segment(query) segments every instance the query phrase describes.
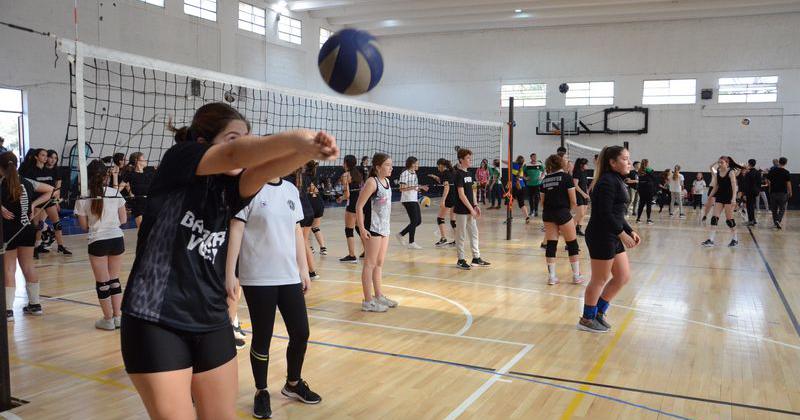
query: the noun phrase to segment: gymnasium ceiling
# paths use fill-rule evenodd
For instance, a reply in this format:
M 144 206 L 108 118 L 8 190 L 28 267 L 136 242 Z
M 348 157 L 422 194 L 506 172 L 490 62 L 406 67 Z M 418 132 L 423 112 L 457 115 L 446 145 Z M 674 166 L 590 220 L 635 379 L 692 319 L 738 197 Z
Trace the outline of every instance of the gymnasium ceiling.
M 796 12 L 800 12 L 800 0 L 560 0 L 509 1 L 505 0 L 293 0 L 287 2 L 290 10 L 310 13 L 312 17 L 327 19 L 330 25 L 355 27 L 368 30 L 379 36 L 487 29 L 560 26 L 605 23 L 741 16 Z

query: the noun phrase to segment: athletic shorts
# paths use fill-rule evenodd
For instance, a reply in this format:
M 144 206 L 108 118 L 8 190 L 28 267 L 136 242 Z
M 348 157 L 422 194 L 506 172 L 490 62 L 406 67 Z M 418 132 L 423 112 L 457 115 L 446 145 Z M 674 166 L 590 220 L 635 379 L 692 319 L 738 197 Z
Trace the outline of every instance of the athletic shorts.
M 123 237 L 108 239 L 91 242 L 88 246 L 88 254 L 95 257 L 116 256 L 123 254 L 125 250 Z
M 447 208 L 449 209 L 454 207 L 455 201 L 455 196 L 452 194 L 448 194 L 448 195 L 445 200 L 445 208 Z
M 223 365 L 236 357 L 236 351 L 232 327 L 228 326 L 210 332 L 196 333 L 182 331 L 131 316 L 123 313 L 121 329 L 121 349 L 126 372 L 130 374 L 140 374 L 172 371 L 192 368 L 193 373 L 199 373 L 211 370 Z
M 370 235 L 374 237 L 384 237 L 386 236 L 379 233 L 377 233 L 371 230 L 369 230 Z
M 321 196 L 313 197 L 311 195 L 310 200 L 313 211 L 313 217 L 314 219 L 323 217 L 324 213 L 324 202 Z
M 543 222 L 550 223 L 554 223 L 559 226 L 563 225 L 567 223 L 572 220 L 572 215 L 569 209 L 559 209 L 553 211 L 549 210 L 545 210 L 542 214 Z
M 618 237 L 607 233 L 599 234 L 591 234 L 587 229 L 585 240 L 589 253 L 590 259 L 599 260 L 611 260 L 618 254 L 625 252 L 624 246 Z
M 586 206 L 589 204 L 589 200 L 585 198 L 576 190 L 576 202 L 577 206 Z
M 132 197 L 128 202 L 128 207 L 131 211 L 132 216 L 135 218 L 143 215 L 146 209 L 147 202 L 147 198 L 143 197 Z
M 18 231 L 8 231 L 4 230 L 3 234 L 6 245 L 6 250 L 14 250 L 20 247 L 34 247 L 35 243 L 35 233 L 36 231 L 32 225 L 27 225 L 22 228 L 22 231 L 11 240 L 11 237 L 15 235 Z
M 355 214 L 356 212 L 356 206 L 358 199 L 359 195 L 359 191 L 351 191 L 349 200 L 348 201 L 346 208 L 346 212 Z
M 516 188 L 512 189 L 512 195 L 515 201 L 517 201 L 519 208 L 521 208 L 525 206 L 525 197 L 526 199 L 525 189 L 519 188 Z
M 299 223 L 302 228 L 304 228 L 311 227 L 314 219 L 313 214 L 308 214 L 310 215 L 305 215 L 304 219 L 302 219 Z
M 723 195 L 718 195 L 716 196 L 715 197 L 715 201 L 716 203 L 725 204 L 731 204 L 733 199 L 732 196 L 728 195 L 722 196 Z

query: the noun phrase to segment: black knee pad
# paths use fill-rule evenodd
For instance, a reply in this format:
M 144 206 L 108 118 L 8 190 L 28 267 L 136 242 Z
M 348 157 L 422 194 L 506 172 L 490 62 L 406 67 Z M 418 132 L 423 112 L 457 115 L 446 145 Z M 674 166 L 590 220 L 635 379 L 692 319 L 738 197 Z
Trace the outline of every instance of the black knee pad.
M 568 241 L 566 244 L 569 256 L 579 255 L 579 245 L 577 239 L 576 240 Z
M 121 283 L 120 283 L 119 279 L 112 279 L 107 282 L 108 286 L 109 284 L 110 289 L 109 291 L 111 296 L 117 295 L 122 293 Z
M 554 258 L 556 257 L 558 241 L 556 240 L 548 240 L 546 244 L 546 257 L 549 258 Z
M 321 229 L 318 227 L 312 227 L 311 230 L 313 233 L 317 233 L 320 232 Z
M 55 231 L 62 231 L 62 224 L 61 220 L 57 220 L 53 225 Z
M 437 220 L 437 225 L 441 225 L 445 223 L 445 222 L 444 218 L 438 217 L 437 216 L 436 222 Z
M 712 216 L 710 220 L 710 225 L 712 226 L 716 226 L 718 225 L 719 217 L 715 216 Z
M 96 282 L 96 290 L 98 299 L 102 300 L 110 298 L 111 294 L 110 288 L 110 282 Z
M 736 224 L 735 219 L 729 219 L 725 221 L 727 222 L 726 223 L 729 228 L 735 228 Z
M 354 229 L 352 228 L 347 228 L 347 227 L 344 229 L 346 238 L 349 238 L 354 237 Z
M 450 220 L 450 224 L 453 229 L 456 229 L 456 221 L 454 220 Z

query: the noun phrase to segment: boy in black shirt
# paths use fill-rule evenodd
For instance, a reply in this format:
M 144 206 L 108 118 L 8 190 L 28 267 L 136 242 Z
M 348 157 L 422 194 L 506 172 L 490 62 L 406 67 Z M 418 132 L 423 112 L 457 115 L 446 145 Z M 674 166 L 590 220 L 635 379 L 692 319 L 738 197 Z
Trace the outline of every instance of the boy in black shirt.
M 468 270 L 473 266 L 487 266 L 491 263 L 482 260 L 480 256 L 478 231 L 476 220 L 481 214 L 480 208 L 474 204 L 473 177 L 468 171 L 472 163 L 472 152 L 468 149 L 460 149 L 458 153 L 459 165 L 454 172 L 454 183 L 456 191 L 454 210 L 456 217 L 456 244 L 458 255 L 457 268 Z M 464 249 L 467 233 L 469 233 L 473 258 L 470 265 L 466 262 Z
M 789 170 L 784 169 L 789 160 L 785 157 L 781 157 L 778 161 L 778 166 L 771 169 L 766 177 L 769 181 L 770 195 L 770 205 L 774 224 L 777 229 L 782 229 L 782 222 L 788 200 L 792 198 L 792 190 Z

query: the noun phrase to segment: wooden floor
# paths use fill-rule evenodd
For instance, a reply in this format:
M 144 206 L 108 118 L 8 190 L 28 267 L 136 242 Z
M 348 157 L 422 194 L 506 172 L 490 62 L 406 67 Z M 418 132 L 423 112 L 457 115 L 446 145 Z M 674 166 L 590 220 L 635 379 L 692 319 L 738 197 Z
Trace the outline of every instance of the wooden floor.
M 417 239 L 426 249 L 410 252 L 392 240 L 384 271 L 386 294 L 400 302 L 400 307 L 384 314 L 361 313 L 360 266 L 342 264 L 337 261 L 345 252 L 341 209 L 327 211 L 323 226 L 331 254 L 317 258 L 321 276 L 307 296 L 312 335 L 302 375 L 323 398 L 322 404 L 312 407 L 289 401 L 278 393 L 285 377 L 286 332 L 281 320 L 276 321 L 269 380 L 275 418 L 399 418 L 406 419 L 499 418 L 551 419 L 564 418 L 619 419 L 643 418 L 774 419 L 800 416 L 800 331 L 789 314 L 800 313 L 800 216 L 789 212 L 787 231 L 769 230 L 766 212 L 761 215 L 762 225 L 751 233 L 740 227 L 740 247 L 704 249 L 698 245 L 707 236 L 690 211 L 689 221 L 658 215 L 654 226 L 638 225 L 644 244 L 630 253 L 634 278 L 613 303 L 610 315 L 614 327 L 609 334 L 597 335 L 577 331 L 575 325 L 581 312 L 584 287 L 566 283 L 547 287 L 539 223 L 514 222 L 513 241 L 505 241 L 504 211 L 493 210 L 479 222 L 482 254 L 493 267 L 465 272 L 456 270 L 454 249 L 434 249 L 434 210 L 426 208 Z M 118 419 L 147 418 L 142 405 L 125 374 L 119 350 L 118 332 L 98 331 L 93 325 L 99 314 L 83 235 L 67 238 L 76 255 L 69 257 L 48 254 L 38 264 L 45 314 L 38 318 L 22 316 L 25 290 L 20 276 L 15 304 L 16 318 L 9 331 L 13 396 L 30 402 L 10 412 L 23 419 Z M 254 390 L 247 350 L 240 351 L 238 416 L 249 419 Z M 124 280 L 131 265 L 136 238 L 130 231 L 126 238 L 127 248 Z M 399 231 L 407 219 L 401 206 L 394 205 L 392 230 Z M 558 271 L 563 279 L 569 279 L 569 268 L 561 245 Z M 248 312 L 243 301 L 239 316 L 248 328 Z M 719 242 L 727 243 L 728 235 L 720 228 Z M 583 266 L 588 275 L 588 257 L 583 253 Z

